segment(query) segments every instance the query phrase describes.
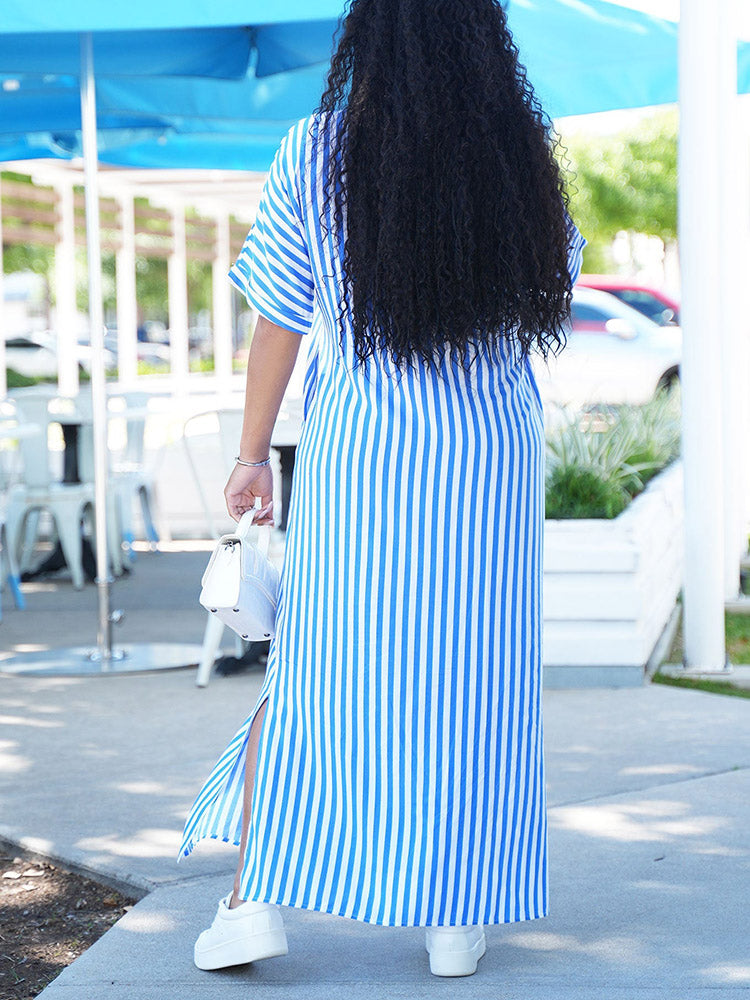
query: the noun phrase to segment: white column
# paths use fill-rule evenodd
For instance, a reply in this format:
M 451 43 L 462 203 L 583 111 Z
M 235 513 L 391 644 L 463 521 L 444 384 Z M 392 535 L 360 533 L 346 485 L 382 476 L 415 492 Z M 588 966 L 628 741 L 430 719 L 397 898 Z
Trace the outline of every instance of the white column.
M 716 6 L 701 0 L 682 0 L 679 34 L 679 86 L 680 110 L 679 171 L 679 226 L 682 284 L 683 353 L 681 369 L 682 443 L 684 460 L 685 542 L 685 574 L 683 594 L 684 667 L 691 671 L 719 671 L 725 666 L 724 603 L 724 532 L 721 376 L 722 330 L 718 319 L 721 314 L 720 245 L 721 128 L 719 110 L 722 94 L 721 45 Z
M 129 193 L 118 198 L 120 215 L 121 243 L 116 255 L 116 295 L 118 358 L 119 381 L 123 383 L 133 383 L 137 377 L 137 309 L 134 199 Z
M 2 223 L 2 193 L 0 188 L 0 401 L 7 395 L 7 376 L 5 342 L 5 331 L 4 312 L 5 308 L 4 291 L 4 277 Z
M 737 0 L 724 0 L 719 6 L 720 43 L 723 51 L 720 108 L 722 182 L 720 186 L 721 207 L 720 222 L 720 304 L 719 324 L 722 331 L 722 399 L 724 486 L 724 593 L 727 600 L 737 599 L 740 593 L 739 580 L 740 561 L 747 547 L 744 525 L 744 497 L 742 492 L 747 455 L 740 399 L 748 385 L 744 360 L 748 328 L 740 292 L 746 280 L 750 263 L 747 253 L 748 211 L 746 194 L 748 177 L 743 175 L 742 149 L 744 141 L 737 88 Z
M 175 388 L 186 389 L 189 372 L 188 347 L 188 328 L 189 322 L 187 280 L 186 229 L 184 206 L 181 205 L 172 209 L 173 244 L 168 260 L 168 300 L 171 373 Z
M 739 125 L 740 137 L 738 150 L 740 183 L 738 214 L 740 219 L 740 256 L 744 261 L 744 272 L 738 287 L 740 290 L 736 304 L 743 313 L 740 323 L 740 355 L 736 370 L 742 385 L 739 394 L 739 414 L 738 419 L 742 437 L 740 450 L 738 455 L 741 467 L 740 496 L 742 500 L 740 515 L 741 549 L 747 549 L 750 529 L 750 449 L 746 446 L 750 438 L 750 394 L 746 388 L 750 383 L 750 311 L 750 291 L 746 277 L 750 268 L 748 261 L 750 257 L 750 94 L 739 97 L 740 106 Z
M 78 316 L 76 304 L 76 261 L 74 195 L 73 184 L 66 183 L 57 187 L 59 199 L 59 220 L 58 241 L 55 247 L 55 323 L 58 357 L 58 387 L 61 395 L 74 396 L 79 392 L 79 381 L 77 351 L 77 336 Z
M 212 265 L 213 340 L 215 373 L 218 391 L 229 391 L 231 386 L 233 346 L 231 286 L 228 276 L 230 264 L 230 225 L 228 212 L 219 212 L 216 217 L 216 244 L 215 255 Z

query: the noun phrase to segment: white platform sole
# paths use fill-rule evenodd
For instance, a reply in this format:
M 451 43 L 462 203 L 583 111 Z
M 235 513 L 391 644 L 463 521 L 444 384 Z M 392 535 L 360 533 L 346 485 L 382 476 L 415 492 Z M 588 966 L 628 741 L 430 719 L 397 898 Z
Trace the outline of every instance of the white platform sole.
M 476 972 L 479 959 L 486 953 L 486 939 L 483 932 L 481 936 L 471 948 L 464 950 L 450 950 L 436 947 L 428 951 L 429 956 L 430 970 L 433 975 L 444 977 L 456 977 L 472 975 Z
M 252 935 L 224 941 L 209 948 L 201 948 L 197 942 L 194 951 L 194 963 L 200 970 L 211 971 L 235 965 L 245 964 L 261 959 L 282 956 L 288 954 L 288 946 L 286 932 L 282 929 L 262 931 Z

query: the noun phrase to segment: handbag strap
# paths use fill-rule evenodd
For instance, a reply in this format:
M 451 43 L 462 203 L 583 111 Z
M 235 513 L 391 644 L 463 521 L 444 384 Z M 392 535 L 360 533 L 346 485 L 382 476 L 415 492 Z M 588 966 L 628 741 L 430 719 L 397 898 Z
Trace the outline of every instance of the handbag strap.
M 235 534 L 241 541 L 247 541 L 252 527 L 256 527 L 258 531 L 258 540 L 256 545 L 261 554 L 267 557 L 270 544 L 271 530 L 271 525 L 254 525 L 255 519 L 261 508 L 257 506 L 246 511 L 242 516 L 238 524 Z

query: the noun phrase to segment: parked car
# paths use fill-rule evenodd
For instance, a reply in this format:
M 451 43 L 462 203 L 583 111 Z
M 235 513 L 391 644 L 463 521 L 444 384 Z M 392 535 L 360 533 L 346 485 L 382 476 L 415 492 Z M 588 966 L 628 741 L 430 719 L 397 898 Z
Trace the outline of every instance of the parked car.
M 659 387 L 672 387 L 678 383 L 682 346 L 682 331 L 676 326 L 660 326 L 606 291 L 577 286 L 573 291 L 572 320 L 565 347 L 555 356 L 550 352 L 546 364 L 536 352 L 529 355 L 542 402 L 583 407 L 593 404 L 641 404 L 651 399 Z
M 27 377 L 53 379 L 57 377 L 58 370 L 57 351 L 57 337 L 51 330 L 41 332 L 29 332 L 22 335 L 14 335 L 6 338 L 5 344 L 6 352 L 6 367 L 14 370 Z M 76 346 L 79 371 L 89 373 L 91 365 L 91 347 L 80 343 Z M 105 367 L 115 364 L 115 359 L 111 352 L 105 350 Z
M 680 305 L 675 299 L 659 289 L 636 281 L 632 279 L 609 275 L 581 274 L 578 280 L 578 285 L 597 289 L 608 292 L 660 325 L 680 325 Z
M 154 367 L 162 367 L 168 369 L 170 362 L 170 351 L 168 343 L 145 341 L 137 340 L 136 344 L 137 360 Z M 117 364 L 119 349 L 116 327 L 108 327 L 104 337 L 105 346 L 113 358 L 113 365 Z

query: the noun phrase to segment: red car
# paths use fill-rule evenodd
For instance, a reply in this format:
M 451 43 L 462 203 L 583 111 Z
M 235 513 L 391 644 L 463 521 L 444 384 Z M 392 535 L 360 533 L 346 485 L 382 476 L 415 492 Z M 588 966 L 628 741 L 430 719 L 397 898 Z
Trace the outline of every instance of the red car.
M 580 274 L 577 284 L 608 292 L 640 312 L 659 325 L 680 325 L 680 307 L 678 302 L 659 289 L 640 283 L 637 280 L 611 275 Z

